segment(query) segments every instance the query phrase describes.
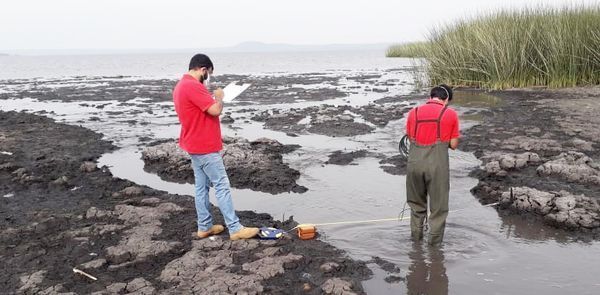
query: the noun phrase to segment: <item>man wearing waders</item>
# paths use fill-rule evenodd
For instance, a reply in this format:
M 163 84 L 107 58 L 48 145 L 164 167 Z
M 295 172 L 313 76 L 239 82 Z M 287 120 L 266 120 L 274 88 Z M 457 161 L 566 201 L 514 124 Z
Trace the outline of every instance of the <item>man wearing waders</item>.
M 406 126 L 407 134 L 411 141 L 408 159 L 406 182 L 407 202 L 411 209 L 411 235 L 414 240 L 421 240 L 423 236 L 423 227 L 428 218 L 429 228 L 429 244 L 434 245 L 442 244 L 448 210 L 449 190 L 449 165 L 448 148 L 456 149 L 458 145 L 459 131 L 459 122 L 457 112 L 447 106 L 452 97 L 452 89 L 446 85 L 440 85 L 431 89 L 430 98 L 426 103 L 414 108 L 409 112 Z M 430 211 L 429 217 L 427 217 L 428 203 Z

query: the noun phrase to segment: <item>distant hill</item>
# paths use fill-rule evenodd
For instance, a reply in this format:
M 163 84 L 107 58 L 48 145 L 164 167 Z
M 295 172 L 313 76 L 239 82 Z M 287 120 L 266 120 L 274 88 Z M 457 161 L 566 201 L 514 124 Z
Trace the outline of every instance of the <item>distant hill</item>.
M 280 43 L 247 42 L 244 42 L 231 47 L 217 48 L 212 49 L 211 51 L 245 52 L 278 52 L 301 51 L 343 51 L 366 50 L 386 50 L 390 44 L 386 43 L 366 44 L 338 44 L 316 45 L 299 45 Z

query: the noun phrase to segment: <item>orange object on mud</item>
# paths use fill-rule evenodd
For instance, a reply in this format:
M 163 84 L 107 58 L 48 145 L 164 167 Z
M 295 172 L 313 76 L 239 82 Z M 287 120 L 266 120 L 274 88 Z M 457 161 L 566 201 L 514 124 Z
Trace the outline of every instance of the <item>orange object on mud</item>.
M 300 225 L 297 227 L 298 237 L 303 240 L 307 240 L 315 238 L 317 231 L 315 226 L 311 225 L 303 224 L 304 225 Z

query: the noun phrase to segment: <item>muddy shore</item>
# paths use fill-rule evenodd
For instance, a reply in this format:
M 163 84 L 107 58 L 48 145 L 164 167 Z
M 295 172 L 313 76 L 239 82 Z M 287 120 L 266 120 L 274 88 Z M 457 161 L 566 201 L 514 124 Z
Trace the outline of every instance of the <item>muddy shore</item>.
M 228 105 L 226 113 L 221 119 L 224 125 L 233 130 L 258 122 L 263 128 L 283 132 L 290 137 L 313 134 L 351 139 L 356 136 L 372 134 L 386 127 L 389 122 L 401 119 L 411 107 L 407 100 L 416 96 L 395 95 L 388 90 L 408 83 L 395 77 L 407 69 L 395 69 L 371 74 L 358 73 L 344 74 L 319 73 L 293 74 L 277 76 L 229 75 L 219 76 L 214 86 L 223 86 L 234 81 L 244 81 L 252 83 L 251 88 L 238 97 L 233 105 Z M 173 124 L 176 118 L 172 108 L 170 91 L 177 80 L 161 79 L 144 79 L 137 77 L 115 76 L 111 77 L 80 77 L 53 79 L 17 79 L 0 81 L 0 96 L 0 100 L 24 99 L 43 103 L 55 101 L 74 104 L 69 107 L 81 107 L 89 115 L 74 122 L 96 130 L 97 126 L 114 125 L 112 130 L 102 129 L 102 133 L 118 140 L 137 137 L 138 145 L 143 146 L 165 137 L 155 135 L 152 129 L 157 125 Z M 270 187 L 266 181 L 251 181 L 258 178 L 268 179 L 261 173 L 250 173 L 246 166 L 241 169 L 229 168 L 233 186 L 271 193 L 291 192 L 302 192 L 307 189 L 296 184 L 298 173 L 281 163 L 275 166 L 277 184 Z M 165 165 L 164 161 L 150 161 L 147 171 L 156 172 L 163 178 L 179 182 L 191 182 L 191 173 L 182 173 L 181 165 Z M 367 155 L 381 159 L 382 170 L 395 174 L 402 174 L 404 170 L 402 160 L 389 154 L 375 153 Z M 381 94 L 381 98 L 360 106 L 345 105 L 352 100 L 370 100 L 371 93 Z M 53 117 L 62 117 L 51 110 L 42 109 L 34 113 Z M 267 151 L 267 156 L 277 158 L 284 153 Z M 287 108 L 286 104 L 296 104 L 300 107 Z M 323 101 L 330 101 L 324 104 L 312 105 Z M 261 106 L 273 104 L 272 109 Z M 361 94 L 351 98 L 346 97 L 357 93 Z M 250 167 L 252 171 L 260 171 L 255 167 Z M 305 106 L 302 102 L 311 102 Z
M 108 169 L 95 167 L 93 160 L 114 147 L 85 129 L 58 124 L 36 116 L 3 114 L 0 121 L 0 200 L 2 258 L 13 271 L 0 276 L 4 289 L 28 293 L 57 293 L 71 291 L 81 294 L 97 292 L 136 293 L 150 292 L 173 293 L 197 288 L 198 293 L 214 293 L 226 287 L 206 276 L 209 272 L 235 281 L 234 288 L 241 285 L 268 293 L 301 293 L 308 282 L 309 294 L 345 289 L 350 281 L 354 292 L 361 293 L 360 281 L 369 276 L 365 263 L 376 263 L 385 273 L 379 283 L 385 288 L 411 280 L 401 263 L 375 259 L 364 263 L 351 261 L 342 253 L 320 242 L 312 241 L 297 248 L 296 240 L 243 244 L 229 243 L 226 234 L 210 242 L 192 239 L 195 215 L 190 197 L 170 195 L 112 177 Z M 483 204 L 502 202 L 497 208 L 503 222 L 510 227 L 512 220 L 525 220 L 516 225 L 516 232 L 536 231 L 538 235 L 521 234 L 524 239 L 542 240 L 552 229 L 542 227 L 540 221 L 586 238 L 598 237 L 596 212 L 599 138 L 596 99 L 600 93 L 595 87 L 559 90 L 525 90 L 497 92 L 465 91 L 454 104 L 474 108 L 461 113 L 461 120 L 478 120 L 479 125 L 465 130 L 460 149 L 473 152 L 484 164 L 471 174 L 480 180 L 473 192 Z M 405 175 L 406 161 L 395 152 L 395 137 L 403 128 L 399 121 L 412 105 L 426 100 L 424 95 L 393 95 L 399 91 L 383 92 L 392 79 L 372 84 L 368 75 L 347 78 L 361 85 L 353 86 L 342 78 L 315 73 L 305 76 L 271 77 L 221 76 L 221 83 L 251 78 L 257 86 L 237 103 L 228 106 L 228 122 L 222 126 L 254 140 L 240 143 L 250 148 L 257 137 L 267 136 L 286 142 L 308 145 L 286 154 L 293 148 L 260 141 L 255 146 L 278 167 L 272 175 L 282 182 L 273 183 L 266 178 L 254 183 L 248 181 L 255 178 L 242 167 L 238 186 L 271 193 L 293 191 L 298 176 L 306 167 L 359 168 L 376 158 L 382 171 L 394 175 Z M 169 93 L 175 80 L 114 78 L 60 79 L 51 82 L 61 86 L 56 92 L 42 81 L 30 87 L 31 81 L 0 81 L 1 99 L 25 98 L 14 103 L 27 103 L 30 96 L 40 105 L 57 100 L 61 107 L 73 107 L 86 115 L 76 118 L 43 110 L 37 112 L 74 125 L 79 124 L 100 132 L 119 145 L 142 149 L 154 141 L 175 138 L 177 133 L 165 132 L 163 128 L 176 124 Z M 183 162 L 146 167 L 167 180 L 191 182 L 191 172 Z M 242 222 L 251 225 L 271 225 L 288 228 L 293 222 L 277 222 L 267 215 L 240 211 Z M 460 239 L 504 247 L 490 239 L 456 227 L 457 216 L 453 214 L 455 236 L 448 241 Z M 100 282 L 89 282 L 71 273 L 74 265 L 100 278 Z M 499 98 L 497 103 L 472 104 L 468 93 Z M 298 201 L 313 196 L 321 187 L 310 181 L 303 181 L 310 191 L 297 197 Z M 468 200 L 463 203 L 478 206 L 468 190 L 474 183 L 470 181 L 461 194 Z M 326 137 L 353 144 L 328 146 Z M 392 243 L 396 241 L 397 228 L 387 231 Z M 296 137 L 322 140 L 326 142 L 295 141 Z M 204 270 L 193 279 L 186 275 L 193 270 Z M 10 132 L 12 140 L 21 138 L 18 143 L 4 142 Z M 38 106 L 28 105 L 25 112 L 36 112 Z M 446 253 L 462 253 L 462 243 L 459 251 L 446 248 Z M 209 281 L 194 286 L 191 279 Z M 277 271 L 262 264 L 276 265 Z M 391 253 L 399 258 L 407 253 Z M 216 257 L 202 256 L 207 251 Z M 385 253 L 377 254 L 393 261 Z M 323 89 L 335 85 L 337 90 Z M 379 228 L 370 232 L 387 232 Z
M 483 204 L 500 202 L 499 210 L 502 214 L 513 213 L 536 217 L 551 226 L 562 228 L 572 231 L 591 234 L 597 238 L 600 231 L 600 141 L 600 119 L 597 115 L 600 111 L 597 100 L 600 95 L 600 87 L 553 90 L 514 90 L 489 93 L 502 99 L 501 103 L 482 114 L 483 119 L 480 124 L 469 129 L 462 140 L 460 148 L 474 153 L 482 162 L 482 167 L 471 174 L 479 179 L 479 183 L 472 191 Z
M 285 192 L 305 193 L 308 189 L 296 183 L 300 176 L 300 172 L 291 168 L 283 162 L 282 155 L 296 150 L 299 146 L 295 145 L 283 145 L 277 141 L 264 138 L 258 139 L 251 142 L 242 138 L 223 137 L 224 148 L 221 153 L 232 188 L 245 188 L 275 194 Z M 145 163 L 145 170 L 157 174 L 164 180 L 194 184 L 193 172 L 189 155 L 180 149 L 176 140 L 151 144 L 143 150 L 142 157 Z
M 276 241 L 249 240 L 231 242 L 225 233 L 213 239 L 197 240 L 192 237 L 195 227 L 195 214 L 192 198 L 168 194 L 113 177 L 105 167 L 97 167 L 94 161 L 102 154 L 115 148 L 112 144 L 101 139 L 101 135 L 84 128 L 57 123 L 47 118 L 24 113 L 0 112 L 0 216 L 0 257 L 5 269 L 0 276 L 0 286 L 10 293 L 33 294 L 145 294 L 179 294 L 192 291 L 199 294 L 227 292 L 285 294 L 295 293 L 310 294 L 352 292 L 362 293 L 361 281 L 369 277 L 370 272 L 365 263 L 351 260 L 341 251 L 319 240 L 299 241 L 294 237 Z M 238 213 L 243 224 L 251 226 L 272 226 L 290 229 L 295 223 L 291 220 L 277 223 L 270 215 L 244 211 Z M 98 278 L 95 282 L 72 271 L 74 266 Z M 222 223 L 222 216 L 213 208 L 216 221 Z

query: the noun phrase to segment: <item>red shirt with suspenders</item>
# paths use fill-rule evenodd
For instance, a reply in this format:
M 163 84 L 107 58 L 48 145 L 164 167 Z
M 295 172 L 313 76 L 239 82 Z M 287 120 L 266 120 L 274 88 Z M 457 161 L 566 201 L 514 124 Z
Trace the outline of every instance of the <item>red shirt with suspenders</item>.
M 427 146 L 435 144 L 438 140 L 442 142 L 448 142 L 452 139 L 460 137 L 459 128 L 459 120 L 456 111 L 449 107 L 445 106 L 443 102 L 438 100 L 430 99 L 427 103 L 414 108 L 409 112 L 406 124 L 406 128 L 407 134 L 411 140 L 415 141 L 419 145 Z

